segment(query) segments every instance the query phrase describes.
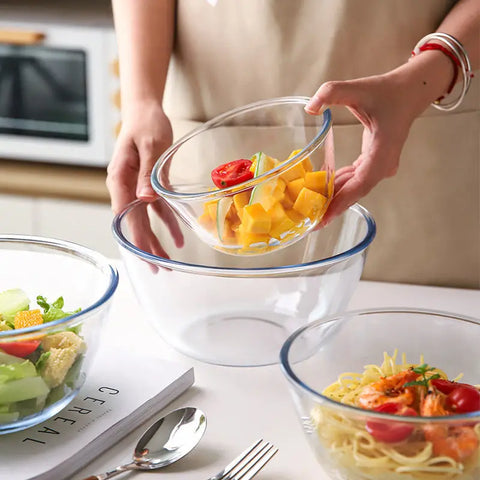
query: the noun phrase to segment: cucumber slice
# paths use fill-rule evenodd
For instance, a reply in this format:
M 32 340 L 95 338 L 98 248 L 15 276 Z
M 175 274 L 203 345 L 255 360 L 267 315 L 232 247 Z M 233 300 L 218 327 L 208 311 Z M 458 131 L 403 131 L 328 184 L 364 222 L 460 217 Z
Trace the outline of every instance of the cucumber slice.
M 233 202 L 233 197 L 224 197 L 219 200 L 217 204 L 217 213 L 216 217 L 217 221 L 217 231 L 220 241 L 223 241 L 224 237 L 225 229 L 225 224 L 226 216 Z
M 21 363 L 25 361 L 25 360 L 26 359 L 7 354 L 1 351 L 0 352 L 0 365 L 5 364 L 9 365 L 10 364 Z
M 20 416 L 19 412 L 10 412 L 8 413 L 0 413 L 0 424 L 18 420 L 19 416 Z
M 262 152 L 257 152 L 252 158 L 253 162 L 256 156 L 256 168 L 254 174 L 254 178 L 258 177 L 271 170 L 276 167 L 279 163 L 279 161 L 273 158 L 266 155 Z M 264 184 L 255 186 L 252 191 L 249 203 L 249 205 L 253 205 L 255 203 L 259 203 L 259 199 L 265 194 L 265 186 L 269 184 L 269 182 L 265 182 Z
M 9 322 L 13 322 L 15 316 L 17 312 L 29 309 L 29 299 L 23 290 L 19 289 L 11 289 L 0 293 L 0 315 L 4 321 Z
M 40 376 L 36 376 L 9 381 L 1 385 L 0 386 L 0 404 L 6 404 L 16 402 L 47 395 L 50 389 Z

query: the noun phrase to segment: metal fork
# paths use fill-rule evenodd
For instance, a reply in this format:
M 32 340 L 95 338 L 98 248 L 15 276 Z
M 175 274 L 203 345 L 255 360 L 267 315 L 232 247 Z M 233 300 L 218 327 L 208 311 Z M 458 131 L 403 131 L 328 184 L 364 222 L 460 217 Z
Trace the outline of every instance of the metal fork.
M 274 445 L 261 439 L 252 445 L 243 452 L 215 476 L 209 478 L 208 480 L 250 480 L 266 465 L 277 452 L 278 450 Z

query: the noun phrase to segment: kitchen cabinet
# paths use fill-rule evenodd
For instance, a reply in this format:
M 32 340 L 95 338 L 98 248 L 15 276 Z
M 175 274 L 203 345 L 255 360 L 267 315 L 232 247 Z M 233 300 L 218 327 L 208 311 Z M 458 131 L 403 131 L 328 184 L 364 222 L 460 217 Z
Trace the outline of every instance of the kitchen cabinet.
M 76 200 L 18 195 L 0 194 L 0 233 L 30 234 L 57 238 L 75 242 L 95 250 L 109 257 L 118 258 L 119 252 L 111 231 L 111 223 L 114 217 L 109 204 L 105 202 L 89 202 Z

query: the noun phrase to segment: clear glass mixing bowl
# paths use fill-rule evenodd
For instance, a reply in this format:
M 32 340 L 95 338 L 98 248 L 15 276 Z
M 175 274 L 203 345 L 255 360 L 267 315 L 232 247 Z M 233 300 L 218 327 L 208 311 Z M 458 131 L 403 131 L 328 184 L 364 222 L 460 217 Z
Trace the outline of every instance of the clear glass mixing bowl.
M 385 353 L 392 357 L 397 350 L 396 364 L 401 363 L 402 353 L 409 364 L 425 364 L 441 369 L 451 380 L 463 373 L 460 381 L 474 385 L 480 385 L 480 321 L 448 312 L 393 308 L 365 310 L 329 316 L 301 328 L 286 341 L 281 351 L 281 367 L 288 381 L 298 416 L 309 444 L 321 465 L 333 480 L 478 480 L 480 476 L 480 411 L 446 416 L 400 416 L 368 410 L 338 402 L 326 396 L 323 390 L 344 375 L 342 381 L 346 389 L 353 388 L 357 377 L 353 373 L 362 373 L 366 365 L 381 366 Z M 405 427 L 412 430 L 408 437 L 392 443 L 388 436 Z M 369 434 L 373 428 L 382 430 L 386 441 L 380 441 Z M 390 369 L 392 359 L 387 359 L 385 369 Z
M 207 244 L 226 253 L 242 255 L 257 255 L 281 249 L 298 241 L 318 224 L 325 212 L 333 195 L 333 185 L 335 165 L 331 113 L 328 109 L 318 116 L 309 115 L 303 110 L 309 99 L 305 97 L 280 97 L 250 104 L 225 113 L 211 120 L 182 138 L 165 151 L 154 167 L 151 178 L 153 187 L 160 196 L 166 199 L 190 228 Z M 255 177 L 235 185 L 217 189 L 210 174 L 215 168 L 235 160 L 255 158 Z
M 75 396 L 85 381 L 101 340 L 102 326 L 107 315 L 112 298 L 118 283 L 117 270 L 100 254 L 77 244 L 60 240 L 31 236 L 1 234 L 0 239 L 0 263 L 2 270 L 0 281 L 0 292 L 13 289 L 22 289 L 30 300 L 29 309 L 40 309 L 36 302 L 38 296 L 44 296 L 50 305 L 61 296 L 65 303 L 64 311 L 72 312 L 80 308 L 79 312 L 51 322 L 25 328 L 0 331 L 0 363 L 7 371 L 11 363 L 33 362 L 35 366 L 26 378 L 6 378 L 0 373 L 0 434 L 22 430 L 47 420 L 64 408 Z M 39 343 L 34 352 L 26 357 L 21 352 L 31 342 Z M 50 355 L 42 365 L 37 363 L 42 353 Z
M 203 361 L 221 365 L 242 366 L 266 365 L 278 362 L 278 353 L 285 339 L 295 330 L 311 321 L 329 314 L 342 311 L 346 306 L 362 274 L 367 248 L 375 237 L 375 224 L 369 213 L 359 205 L 355 205 L 324 228 L 312 232 L 302 240 L 287 248 L 260 256 L 228 255 L 213 249 L 199 240 L 194 232 L 180 222 L 174 211 L 160 198 L 151 204 L 136 201 L 114 219 L 113 228 L 132 285 L 143 309 L 162 337 L 175 348 L 188 355 Z M 172 223 L 175 219 L 183 234 L 183 245 L 172 237 Z

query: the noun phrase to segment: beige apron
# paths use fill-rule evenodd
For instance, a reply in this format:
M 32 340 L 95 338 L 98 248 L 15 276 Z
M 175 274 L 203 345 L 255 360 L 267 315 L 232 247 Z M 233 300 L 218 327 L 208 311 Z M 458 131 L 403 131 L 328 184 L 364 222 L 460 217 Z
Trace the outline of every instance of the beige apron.
M 214 8 L 204 0 L 178 0 L 175 49 L 165 95 L 165 108 L 172 121 L 176 138 L 203 121 L 232 108 L 257 100 L 286 95 L 312 95 L 323 81 L 356 78 L 384 72 L 398 66 L 408 58 L 413 47 L 421 37 L 435 30 L 454 2 L 442 0 L 221 0 Z M 371 211 L 377 223 L 378 233 L 369 251 L 363 279 L 474 288 L 480 288 L 480 77 L 478 73 L 461 108 L 446 114 L 431 107 L 414 123 L 403 151 L 399 171 L 395 177 L 382 182 L 360 203 Z M 345 108 L 334 108 L 333 113 L 337 167 L 351 163 L 359 153 L 362 127 Z

